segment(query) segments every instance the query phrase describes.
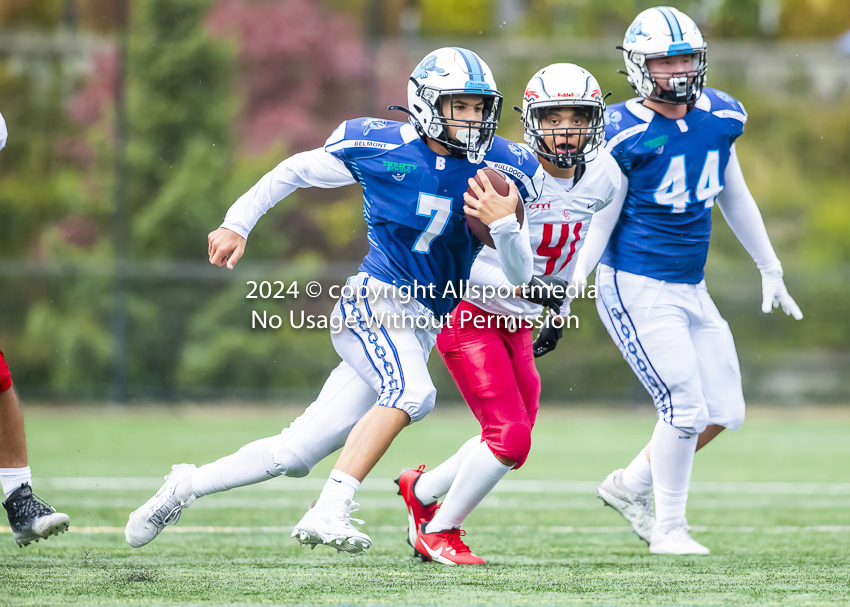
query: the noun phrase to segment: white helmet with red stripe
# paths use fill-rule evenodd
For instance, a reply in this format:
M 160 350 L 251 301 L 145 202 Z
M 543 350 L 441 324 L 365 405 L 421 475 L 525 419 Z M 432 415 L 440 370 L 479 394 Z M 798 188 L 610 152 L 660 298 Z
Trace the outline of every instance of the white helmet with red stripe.
M 521 120 L 524 126 L 524 137 L 527 144 L 539 154 L 560 168 L 569 168 L 590 159 L 587 155 L 599 148 L 604 139 L 604 100 L 598 83 L 591 73 L 577 65 L 566 63 L 556 63 L 539 70 L 530 80 L 525 91 L 521 113 Z M 544 123 L 544 119 L 553 111 L 562 108 L 578 109 L 587 120 L 588 126 L 580 128 L 564 126 L 555 129 Z M 583 135 L 578 146 L 574 148 L 552 148 L 553 136 L 566 130 L 571 134 Z

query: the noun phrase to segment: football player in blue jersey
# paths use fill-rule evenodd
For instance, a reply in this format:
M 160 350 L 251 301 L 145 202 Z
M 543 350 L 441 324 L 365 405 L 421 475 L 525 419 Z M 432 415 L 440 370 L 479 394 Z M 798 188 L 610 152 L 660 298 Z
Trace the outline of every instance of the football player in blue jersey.
M 503 101 L 489 68 L 476 54 L 461 48 L 442 48 L 428 55 L 415 69 L 408 82 L 408 122 L 402 123 L 373 118 L 349 119 L 337 128 L 322 148 L 298 154 L 282 162 L 232 205 L 221 227 L 209 235 L 209 262 L 232 269 L 243 254 L 249 232 L 264 213 L 299 187 L 337 187 L 358 183 L 362 186 L 370 249 L 357 274 L 351 277 L 332 314 L 332 343 L 343 361 L 330 375 L 316 401 L 281 434 L 250 443 L 236 453 L 196 469 L 191 463 L 174 466 L 156 495 L 130 515 L 124 536 L 134 548 L 149 543 L 199 497 L 279 476 L 305 477 L 316 463 L 345 445 L 344 451 L 320 496 L 292 533 L 304 545 L 326 544 L 353 555 L 370 548 L 371 539 L 351 524 L 351 512 L 359 507 L 352 501 L 357 487 L 403 427 L 426 416 L 435 404 L 435 390 L 426 365 L 443 318 L 450 313 L 461 296 L 474 259 L 482 244 L 470 233 L 465 216 L 477 217 L 487 224 L 509 281 L 520 286 L 532 278 L 533 257 L 528 239 L 521 231 L 515 213 L 519 195 L 530 202 L 539 198 L 543 169 L 535 159 L 519 160 L 504 139 L 494 136 Z M 499 196 L 483 172 L 479 174 L 483 187 L 473 180 L 485 162 L 511 175 L 509 196 Z M 478 199 L 465 192 L 471 186 Z
M 725 428 L 736 430 L 744 419 L 745 407 L 738 361 L 731 333 L 705 288 L 704 269 L 710 239 L 712 207 L 716 204 L 762 274 L 763 312 L 778 306 L 798 320 L 803 316 L 784 286 L 782 267 L 770 243 L 760 212 L 748 189 L 736 155 L 735 140 L 742 134 L 747 116 L 742 104 L 723 92 L 706 87 L 706 44 L 697 26 L 689 17 L 674 8 L 658 7 L 641 12 L 628 29 L 622 46 L 629 82 L 640 97 L 608 107 L 605 146 L 622 168 L 624 185 L 613 203 L 595 217 L 577 264 L 576 276 L 585 276 L 597 265 L 598 311 L 608 331 L 655 402 L 659 419 L 649 444 L 626 469 L 615 471 L 600 484 L 597 495 L 624 515 L 654 554 L 709 554 L 709 550 L 690 537 L 685 510 L 694 453 Z M 650 495 L 654 488 L 655 518 L 652 513 Z

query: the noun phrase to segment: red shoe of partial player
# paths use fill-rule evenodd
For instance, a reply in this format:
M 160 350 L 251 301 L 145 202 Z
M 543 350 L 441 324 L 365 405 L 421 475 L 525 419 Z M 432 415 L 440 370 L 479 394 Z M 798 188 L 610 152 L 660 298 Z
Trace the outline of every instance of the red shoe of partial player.
M 415 546 L 416 550 L 433 561 L 448 565 L 466 565 L 485 564 L 485 560 L 471 552 L 461 538 L 466 535 L 466 531 L 459 529 L 453 529 L 431 533 L 423 533 L 420 527 Z
M 408 540 L 409 545 L 414 548 L 414 556 L 429 560 L 420 553 L 415 547 L 416 540 L 421 524 L 430 521 L 435 515 L 439 507 L 436 502 L 430 505 L 423 505 L 414 493 L 414 487 L 417 481 L 424 471 L 426 465 L 422 464 L 417 470 L 406 468 L 394 482 L 399 486 L 398 494 L 402 496 L 407 507 L 409 523 Z

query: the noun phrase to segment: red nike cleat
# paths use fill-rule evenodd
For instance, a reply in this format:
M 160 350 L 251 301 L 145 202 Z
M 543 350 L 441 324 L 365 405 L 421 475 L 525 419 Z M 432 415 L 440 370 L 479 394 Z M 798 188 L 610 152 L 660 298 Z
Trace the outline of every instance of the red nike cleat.
M 414 549 L 414 556 L 419 557 L 425 560 L 431 560 L 424 556 L 415 548 L 415 544 L 420 525 L 431 520 L 435 515 L 439 507 L 436 502 L 429 505 L 423 505 L 414 493 L 414 485 L 425 469 L 425 463 L 417 469 L 405 469 L 394 482 L 399 486 L 398 494 L 402 496 L 408 509 L 409 528 L 408 535 L 408 542 Z
M 414 548 L 423 555 L 436 562 L 448 565 L 468 565 L 485 564 L 485 560 L 471 552 L 461 538 L 466 535 L 466 531 L 459 529 L 453 529 L 431 533 L 423 533 L 420 528 Z

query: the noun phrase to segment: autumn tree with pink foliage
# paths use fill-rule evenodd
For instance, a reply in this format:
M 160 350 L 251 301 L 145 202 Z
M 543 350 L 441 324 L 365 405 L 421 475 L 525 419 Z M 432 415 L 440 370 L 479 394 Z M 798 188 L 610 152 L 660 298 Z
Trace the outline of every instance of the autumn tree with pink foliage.
M 367 73 L 361 39 L 355 24 L 346 16 L 329 13 L 320 3 L 309 0 L 278 0 L 274 1 L 222 0 L 215 5 L 206 20 L 208 27 L 218 36 L 233 36 L 238 46 L 239 72 L 237 78 L 238 90 L 243 102 L 239 120 L 239 138 L 248 152 L 260 152 L 276 141 L 284 140 L 295 149 L 313 147 L 322 143 L 335 126 L 345 119 L 362 113 L 365 97 L 375 93 L 362 88 L 363 78 Z

